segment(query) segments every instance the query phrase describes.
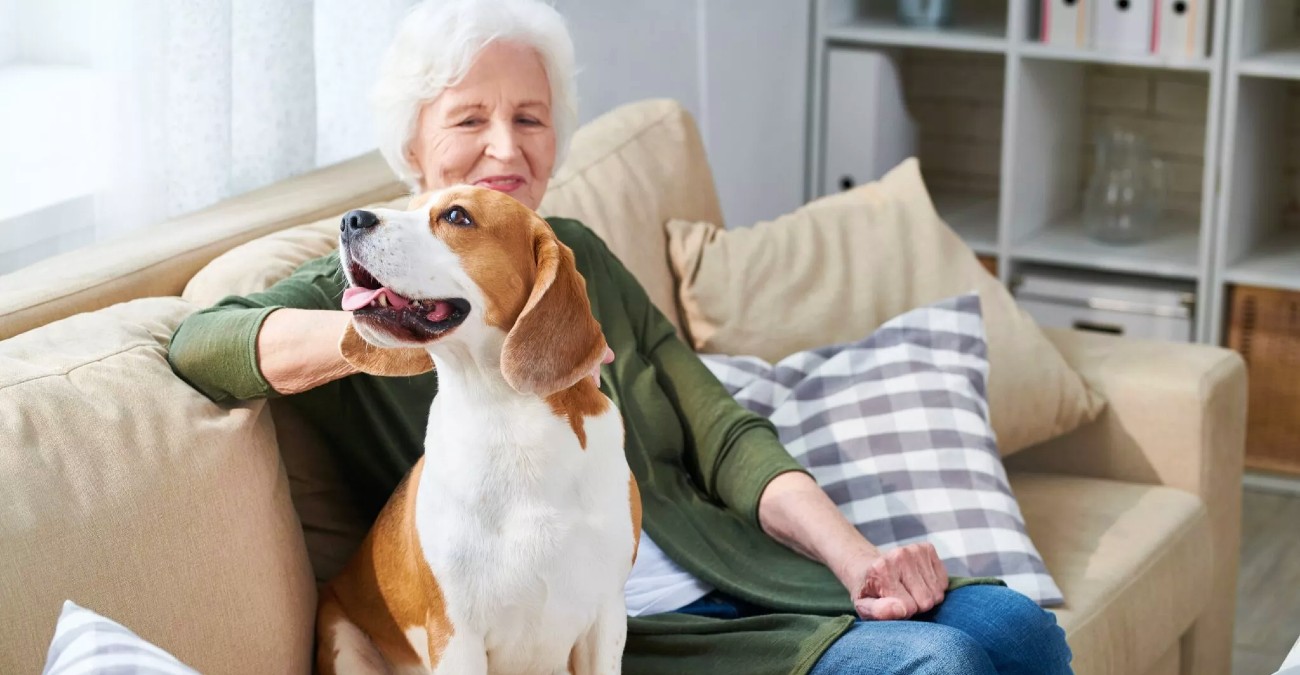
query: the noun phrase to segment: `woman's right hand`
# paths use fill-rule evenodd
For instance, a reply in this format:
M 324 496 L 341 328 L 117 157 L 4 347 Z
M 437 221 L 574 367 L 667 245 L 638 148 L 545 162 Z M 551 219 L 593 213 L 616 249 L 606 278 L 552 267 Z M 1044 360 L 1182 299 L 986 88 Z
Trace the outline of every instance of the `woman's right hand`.
M 258 365 L 264 377 L 275 391 L 284 395 L 299 393 L 358 372 L 341 355 L 339 345 L 345 329 L 351 320 L 351 313 L 342 311 L 281 308 L 274 311 L 267 316 L 257 336 L 257 355 Z

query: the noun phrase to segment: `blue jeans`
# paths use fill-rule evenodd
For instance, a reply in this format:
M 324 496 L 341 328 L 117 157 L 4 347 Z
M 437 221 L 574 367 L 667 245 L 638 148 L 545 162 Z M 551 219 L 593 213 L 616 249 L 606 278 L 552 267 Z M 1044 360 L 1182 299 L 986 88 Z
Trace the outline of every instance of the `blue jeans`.
M 906 621 L 858 621 L 829 648 L 813 667 L 810 675 L 1070 675 L 1071 652 L 1053 614 L 1044 610 L 1023 595 L 1003 586 L 967 586 L 950 592 L 939 607 Z M 715 592 L 677 611 L 719 618 L 737 618 L 770 612 L 766 609 Z

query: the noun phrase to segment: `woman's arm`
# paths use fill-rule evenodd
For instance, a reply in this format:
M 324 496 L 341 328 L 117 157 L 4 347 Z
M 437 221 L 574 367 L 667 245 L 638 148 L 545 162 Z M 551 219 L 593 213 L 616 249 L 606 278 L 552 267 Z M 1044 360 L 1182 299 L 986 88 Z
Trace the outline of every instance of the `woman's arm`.
M 826 564 L 850 593 L 862 619 L 891 620 L 905 619 L 931 609 L 942 601 L 948 584 L 947 574 L 933 546 L 927 543 L 904 546 L 883 554 L 852 526 L 817 483 L 808 474 L 792 472 L 782 474 L 769 482 L 760 499 L 759 518 L 764 531 L 778 541 L 809 558 Z
M 266 318 L 257 336 L 258 363 L 264 379 L 275 392 L 282 395 L 296 394 L 359 372 L 342 357 L 339 343 L 346 327 L 351 321 L 351 312 L 330 310 L 308 310 L 283 308 L 273 311 Z
M 931 545 L 912 545 L 881 553 L 842 516 L 831 500 L 782 445 L 771 422 L 742 408 L 690 348 L 677 337 L 674 328 L 650 301 L 643 288 L 598 237 L 588 232 L 593 243 L 589 254 L 605 257 L 609 278 L 601 281 L 619 285 L 626 310 L 632 319 L 644 357 L 655 365 L 659 384 L 673 403 L 688 436 L 687 463 L 700 479 L 706 493 L 762 527 L 773 538 L 805 556 L 826 564 L 848 589 L 861 616 L 868 619 L 902 619 L 927 610 L 942 600 L 948 577 Z
M 291 275 L 265 291 L 243 297 L 232 296 L 185 319 L 174 333 L 167 357 L 175 372 L 214 401 L 239 400 L 300 392 L 352 373 L 339 353 L 338 344 L 350 315 L 340 310 L 338 301 L 344 288 L 335 255 L 309 261 Z

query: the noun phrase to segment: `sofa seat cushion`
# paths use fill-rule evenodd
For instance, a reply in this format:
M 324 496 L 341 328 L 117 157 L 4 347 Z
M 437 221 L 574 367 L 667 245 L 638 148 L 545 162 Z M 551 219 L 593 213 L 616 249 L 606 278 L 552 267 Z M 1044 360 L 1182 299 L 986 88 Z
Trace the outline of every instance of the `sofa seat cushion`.
M 1012 472 L 1009 479 L 1022 509 L 1028 531 L 1065 598 L 1065 606 L 1054 609 L 1075 654 L 1074 670 L 1080 675 L 1143 673 L 1156 666 L 1207 605 L 1204 590 L 1210 586 L 1214 563 L 1209 519 L 1202 501 L 1194 495 L 1172 488 L 1062 475 Z
M 217 406 L 173 374 L 165 355 L 174 328 L 197 307 L 175 297 L 138 300 L 55 321 L 0 343 L 0 543 L 0 673 L 36 673 L 40 670 L 65 599 L 111 617 L 202 673 L 307 673 L 310 667 L 316 592 L 277 448 L 271 414 L 264 400 L 229 406 Z

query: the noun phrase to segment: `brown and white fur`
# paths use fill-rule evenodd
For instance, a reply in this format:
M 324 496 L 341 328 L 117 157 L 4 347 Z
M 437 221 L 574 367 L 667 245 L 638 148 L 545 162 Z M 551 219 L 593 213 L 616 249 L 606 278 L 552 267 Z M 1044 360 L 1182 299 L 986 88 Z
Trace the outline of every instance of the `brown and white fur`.
M 622 418 L 595 382 L 608 349 L 591 309 L 571 251 L 533 211 L 506 195 L 481 188 L 455 187 L 416 198 L 410 211 L 350 212 L 344 219 L 340 258 L 352 286 L 382 286 L 412 304 L 399 308 L 385 298 L 357 311 L 340 347 L 348 361 L 372 374 L 411 375 L 437 368 L 440 389 L 431 406 L 424 454 L 391 498 L 348 567 L 322 589 L 317 622 L 317 668 L 320 673 L 541 673 L 618 673 L 627 632 L 623 590 L 640 537 L 640 497 L 624 456 Z

